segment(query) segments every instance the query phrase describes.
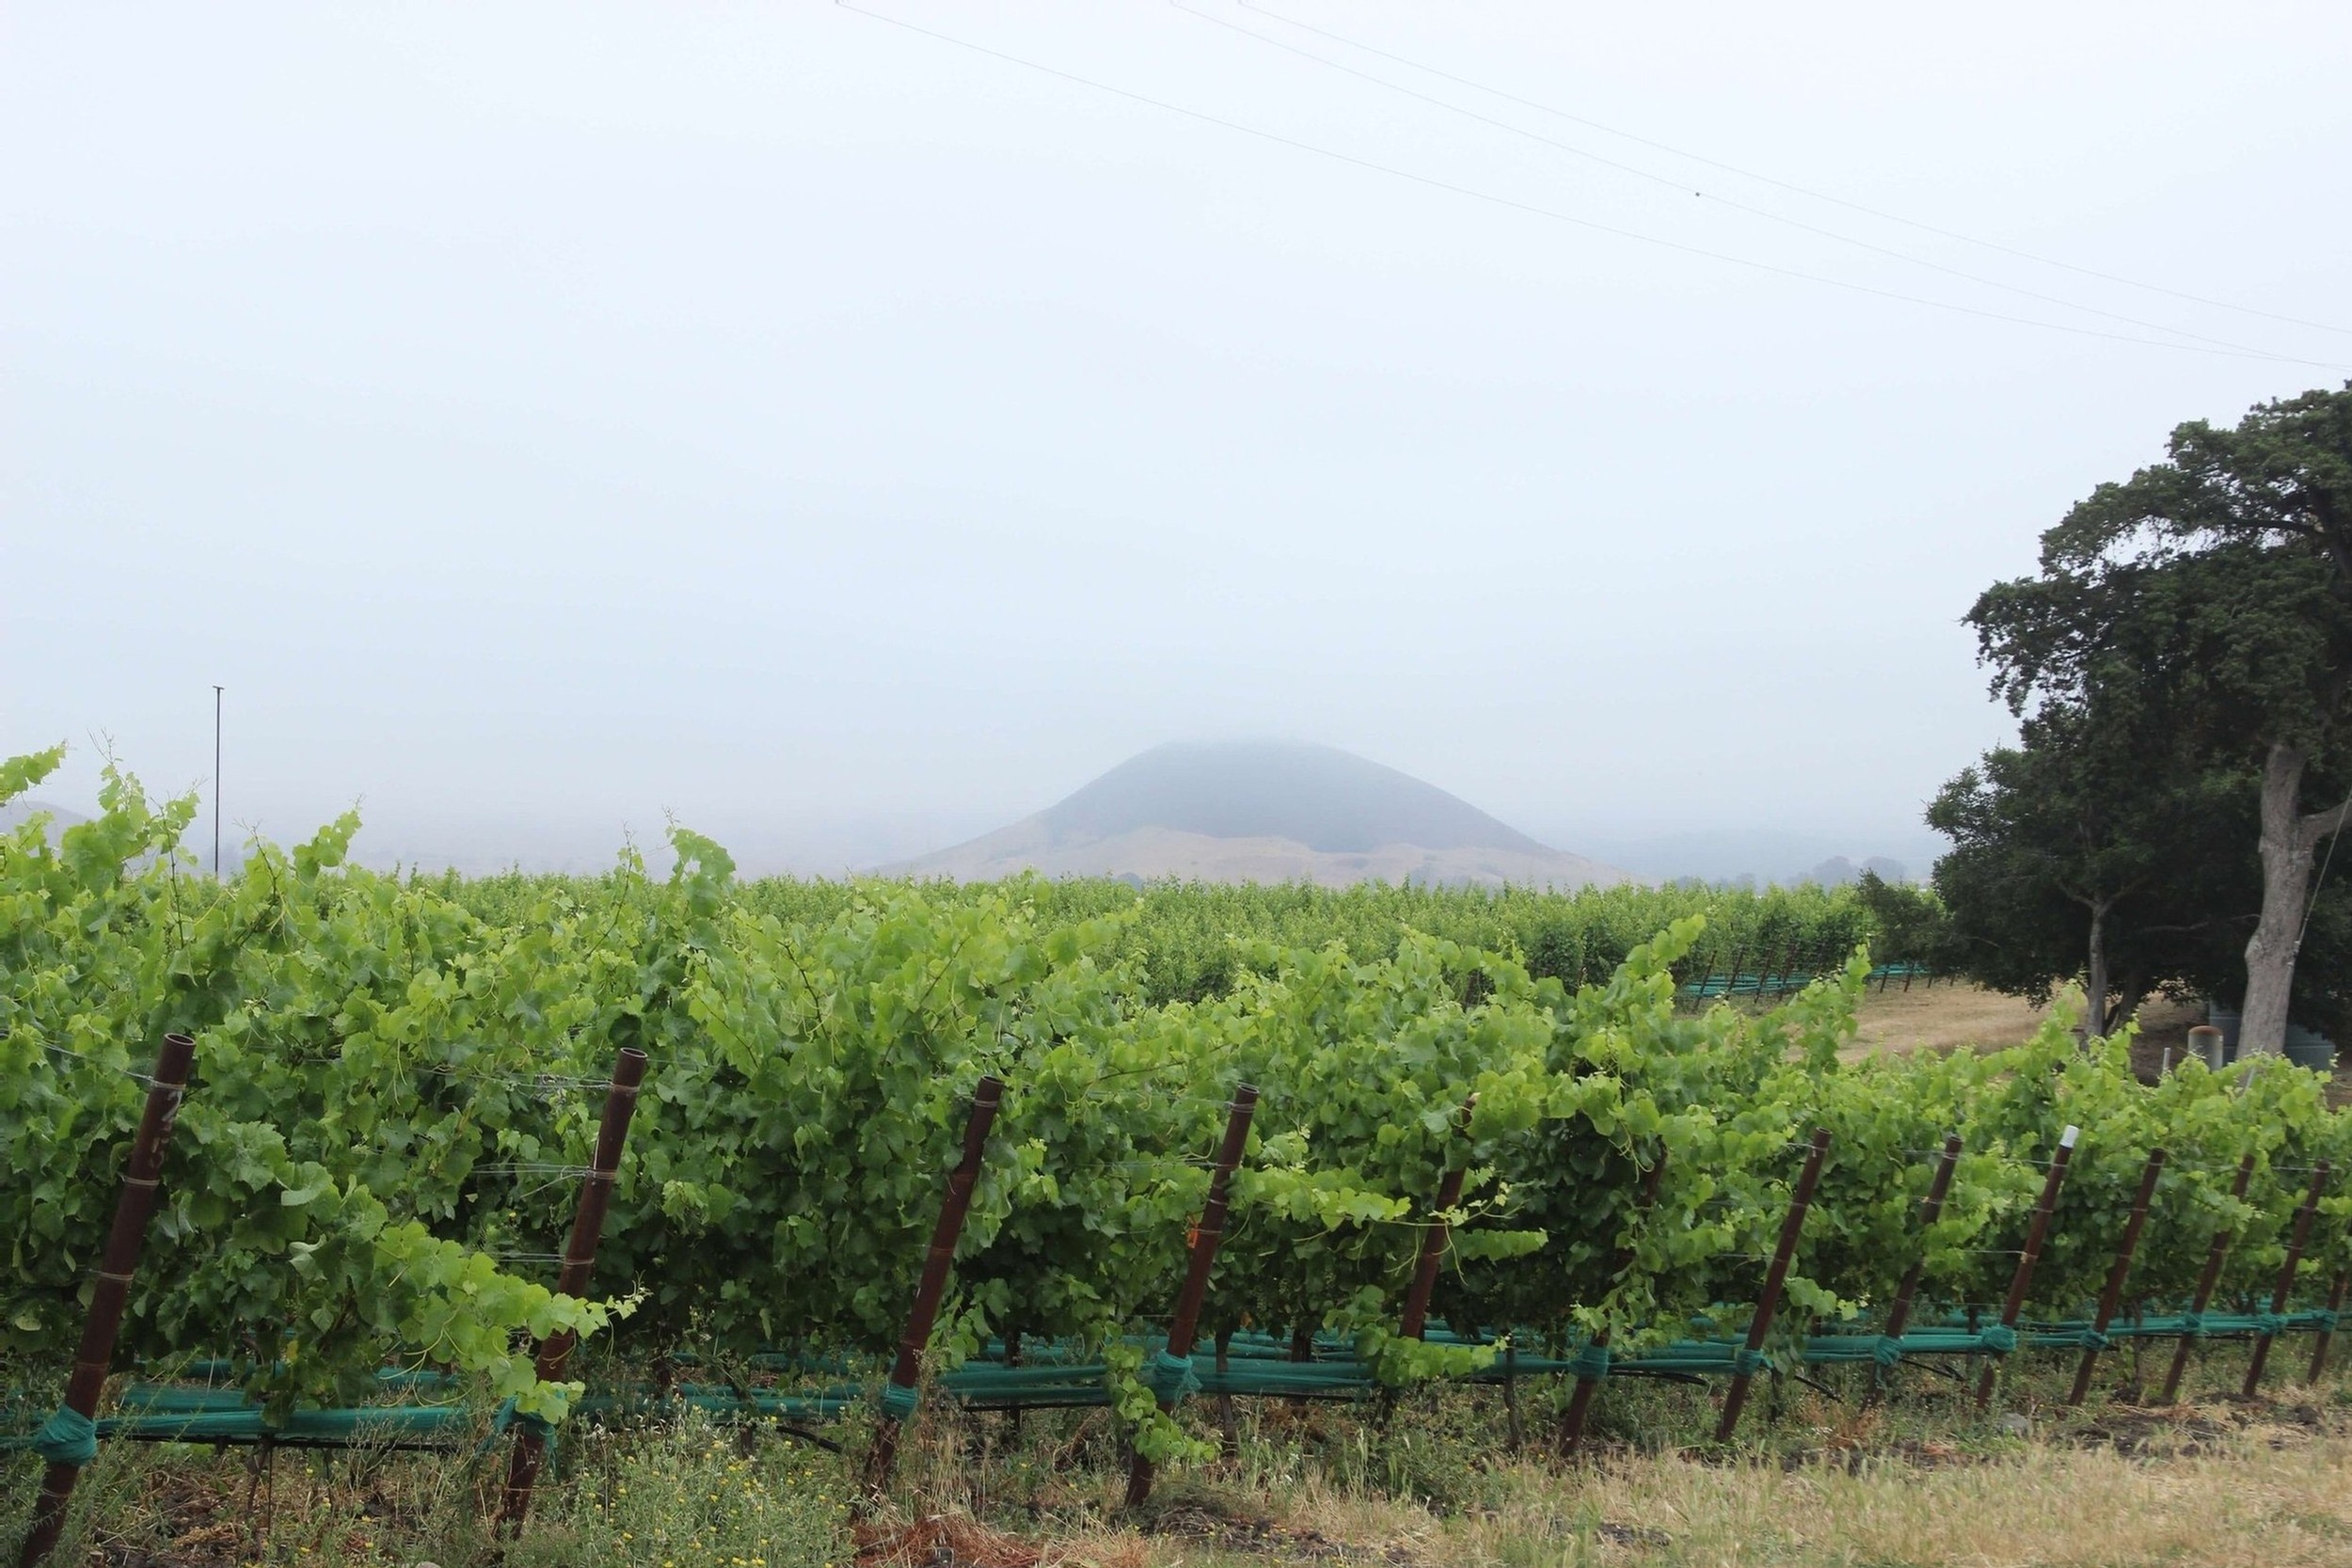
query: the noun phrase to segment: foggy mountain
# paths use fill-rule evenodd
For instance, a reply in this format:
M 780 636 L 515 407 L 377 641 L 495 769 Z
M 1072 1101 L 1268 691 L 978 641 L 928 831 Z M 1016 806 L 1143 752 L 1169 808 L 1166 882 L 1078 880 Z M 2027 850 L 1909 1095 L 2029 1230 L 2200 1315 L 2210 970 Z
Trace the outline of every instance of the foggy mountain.
M 1331 747 L 1274 741 L 1163 744 L 1120 764 L 1046 810 L 975 840 L 886 868 L 891 873 L 984 880 L 1032 869 L 1052 876 L 1092 875 L 1270 882 L 1300 880 L 1339 887 L 1362 880 L 1570 888 L 1627 881 L 1625 871 L 1552 848 L 1424 781 Z

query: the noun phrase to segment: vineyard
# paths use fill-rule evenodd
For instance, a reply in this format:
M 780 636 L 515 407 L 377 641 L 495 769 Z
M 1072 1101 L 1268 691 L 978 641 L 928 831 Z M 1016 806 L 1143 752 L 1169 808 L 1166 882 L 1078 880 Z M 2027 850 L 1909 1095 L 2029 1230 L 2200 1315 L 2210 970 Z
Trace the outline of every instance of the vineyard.
M 1108 1403 L 1148 1467 L 1209 1452 L 1184 1402 L 1194 1391 L 1373 1397 L 1428 1379 L 1649 1374 L 1748 1379 L 1823 1362 L 1998 1357 L 2039 1344 L 2083 1357 L 2133 1332 L 2178 1340 L 2331 1329 L 2352 1259 L 2352 1199 L 2325 1180 L 2352 1158 L 2352 1122 L 2328 1108 L 2318 1076 L 2275 1061 L 2218 1075 L 2193 1062 L 2144 1086 L 2120 1040 L 2082 1046 L 2058 1023 L 2014 1050 L 1842 1060 L 1880 927 L 1851 895 L 1621 890 L 1571 899 L 1404 890 L 1134 890 L 1116 883 L 942 886 L 740 882 L 719 846 L 680 829 L 668 876 L 629 862 L 602 879 L 401 879 L 345 864 L 350 817 L 287 852 L 262 846 L 229 882 L 192 876 L 176 852 L 194 812 L 110 774 L 101 816 L 53 837 L 37 818 L 0 845 L 0 1339 L 13 1386 L 56 1391 L 103 1280 L 125 1273 L 113 1369 L 229 1390 L 239 1437 L 326 1431 L 354 1409 L 505 1409 L 534 1443 L 569 1417 L 694 1388 L 767 1414 L 912 1413 L 925 1388 L 977 1401 Z M 193 1047 L 135 1273 L 98 1266 L 167 1035 Z M 1708 1005 L 1704 978 L 1813 972 L 1798 955 L 1835 950 L 1841 961 L 1771 1010 Z M 585 1185 L 606 1203 L 584 1277 L 553 1289 Z M 49 753 L 0 768 L 0 800 L 23 792 L 56 764 Z M 643 1056 L 632 1116 L 614 1137 L 607 1102 Z M 87 1451 L 53 1418 L 42 1453 Z
M 1708 979 L 1740 974 L 1773 992 L 1843 967 L 1857 946 L 1868 942 L 1877 958 L 1929 969 L 1939 955 L 1932 898 L 1915 890 L 1879 886 L 1875 909 L 1852 891 L 1806 886 L 1754 891 L 1627 885 L 1566 895 L 1523 890 L 1361 884 L 1341 890 L 1299 883 L 1259 887 L 1172 882 L 1137 888 L 1113 878 L 1027 882 L 1018 898 L 1029 919 L 1048 928 L 1108 918 L 1094 956 L 1122 964 L 1143 1000 L 1155 1004 L 1222 997 L 1250 970 L 1251 947 L 1319 948 L 1336 942 L 1359 960 L 1391 958 L 1407 931 L 1517 957 L 1532 977 L 1558 979 L 1567 990 L 1606 982 L 1631 951 L 1677 921 L 1703 914 L 1706 926 L 1670 966 L 1692 996 L 1707 990 Z M 476 879 L 442 874 L 414 882 L 493 924 L 510 924 L 552 898 L 598 899 L 607 879 L 512 874 Z M 789 925 L 826 925 L 870 896 L 871 884 L 775 878 L 737 885 L 740 907 Z M 995 898 L 996 887 L 924 883 L 926 896 L 944 902 Z

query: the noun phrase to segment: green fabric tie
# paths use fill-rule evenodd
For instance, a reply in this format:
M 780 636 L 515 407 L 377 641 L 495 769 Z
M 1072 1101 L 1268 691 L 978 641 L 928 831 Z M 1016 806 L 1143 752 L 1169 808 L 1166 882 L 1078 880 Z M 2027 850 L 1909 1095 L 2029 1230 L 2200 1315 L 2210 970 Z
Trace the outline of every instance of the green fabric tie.
M 2322 1307 L 2309 1309 L 2300 1315 L 2303 1321 L 2319 1332 L 2331 1333 L 2339 1326 L 2340 1313 L 2335 1309 Z
M 2202 1338 L 2206 1332 L 2206 1323 L 2203 1314 L 2196 1311 L 2185 1311 L 2179 1315 L 2177 1322 L 2182 1336 L 2190 1338 Z
M 2076 1331 L 2074 1338 L 2077 1344 L 2081 1349 L 2090 1352 L 2104 1352 L 2114 1345 L 2114 1337 L 2096 1328 L 2086 1326 Z
M 1903 1357 L 1903 1346 L 1899 1338 L 1881 1335 L 1875 1338 L 1871 1347 L 1871 1360 L 1880 1368 L 1891 1370 L 1899 1365 Z
M 2007 1355 L 2017 1348 L 2018 1339 L 2015 1328 L 1998 1323 L 1985 1325 L 1979 1330 L 1977 1337 L 1982 1349 L 1988 1354 Z
M 97 1430 L 92 1418 L 70 1408 L 61 1406 L 45 1420 L 36 1433 L 32 1446 L 46 1461 L 79 1467 L 87 1466 L 97 1455 Z
M 478 1456 L 487 1452 L 507 1431 L 512 1429 L 534 1435 L 548 1452 L 552 1454 L 557 1439 L 556 1426 L 544 1417 L 519 1411 L 515 1398 L 510 1397 L 501 1402 L 493 1414 L 489 1431 L 476 1451 Z M 365 1412 L 350 1412 L 345 1414 L 364 1417 Z
M 1153 1354 L 1145 1376 L 1145 1381 L 1163 1408 L 1171 1408 L 1200 1389 L 1201 1385 L 1189 1357 L 1176 1355 L 1163 1348 Z
M 883 1413 L 894 1420 L 904 1423 L 914 1416 L 919 1404 L 919 1390 L 917 1386 L 902 1386 L 886 1381 L 882 1387 L 881 1405 Z
M 2251 1315 L 2256 1333 L 2266 1336 L 2274 1336 L 2285 1330 L 2289 1325 L 2288 1319 L 2281 1315 L 2269 1312 L 2259 1312 Z
M 1760 1371 L 1772 1370 L 1772 1362 L 1764 1354 L 1742 1345 L 1732 1352 L 1730 1363 L 1734 1375 L 1752 1376 Z
M 1577 1378 L 1597 1381 L 1607 1379 L 1611 1369 L 1611 1350 L 1607 1344 L 1588 1344 L 1580 1348 L 1565 1365 L 1565 1370 Z

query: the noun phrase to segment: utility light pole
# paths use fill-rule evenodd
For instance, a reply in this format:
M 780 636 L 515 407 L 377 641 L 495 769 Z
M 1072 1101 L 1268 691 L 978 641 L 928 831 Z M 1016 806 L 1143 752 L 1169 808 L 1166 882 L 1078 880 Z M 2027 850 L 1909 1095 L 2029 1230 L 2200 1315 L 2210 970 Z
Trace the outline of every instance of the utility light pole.
M 220 876 L 221 839 L 221 777 L 222 695 L 224 687 L 216 683 L 213 688 L 215 693 L 215 768 L 214 779 L 214 820 L 213 874 L 217 882 Z

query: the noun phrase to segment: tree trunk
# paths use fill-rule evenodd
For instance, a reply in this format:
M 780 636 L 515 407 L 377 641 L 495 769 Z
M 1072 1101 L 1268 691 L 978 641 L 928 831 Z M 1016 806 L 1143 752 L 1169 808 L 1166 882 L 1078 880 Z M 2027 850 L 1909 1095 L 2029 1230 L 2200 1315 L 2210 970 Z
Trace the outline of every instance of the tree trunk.
M 2258 924 L 2246 950 L 2248 982 L 2241 1011 L 2239 1052 L 2241 1057 L 2282 1052 L 2297 940 L 2309 894 L 2314 833 L 2310 833 L 2298 809 L 2306 757 L 2297 748 L 2274 743 L 2265 763 L 2261 794 L 2260 858 L 2263 875 L 2263 898 Z
M 2107 959 L 2104 941 L 2104 923 L 2109 905 L 2105 898 L 2092 901 L 2086 974 L 2086 1001 L 2084 1018 L 2086 1037 L 2104 1035 L 2106 1025 L 2109 982 Z
M 2149 992 L 2144 970 L 2135 967 L 2119 975 L 2110 973 L 2108 1016 L 2104 1033 L 2112 1033 L 2135 1016 L 2140 1004 Z

